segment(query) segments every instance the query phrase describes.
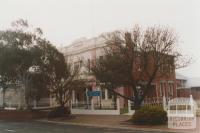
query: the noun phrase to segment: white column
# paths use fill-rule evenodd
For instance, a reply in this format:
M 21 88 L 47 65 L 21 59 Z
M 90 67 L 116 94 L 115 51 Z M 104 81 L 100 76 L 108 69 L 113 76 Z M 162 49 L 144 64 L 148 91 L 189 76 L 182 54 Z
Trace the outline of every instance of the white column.
M 94 103 L 92 98 L 91 103 L 91 110 L 94 110 Z
M 1 87 L 0 92 L 0 106 L 3 106 L 3 89 Z
M 75 92 L 76 91 L 72 90 L 72 103 L 75 103 Z
M 163 107 L 166 112 L 167 110 L 168 103 L 167 105 L 166 101 L 166 98 L 164 94 L 163 99 Z
M 88 92 L 88 88 L 86 88 L 86 93 L 85 91 L 86 95 L 86 99 L 87 101 L 86 102 L 88 106 L 89 103 L 89 98 L 87 94 Z
M 33 103 L 34 101 L 34 108 L 38 107 L 37 106 L 37 101 L 34 99 Z
M 120 102 L 118 97 L 117 100 L 117 109 L 119 112 L 120 115 Z
M 194 102 L 193 97 L 194 96 L 190 95 L 190 102 L 191 110 L 196 116 L 196 108 Z
M 159 97 L 158 94 L 158 88 L 156 82 L 155 85 L 156 95 L 157 99 Z
M 108 91 L 109 90 L 105 89 L 105 100 L 108 100 Z
M 49 97 L 50 107 L 52 107 L 52 98 L 50 93 Z
M 129 99 L 128 101 L 128 113 L 132 112 L 131 111 L 131 104 Z
M 96 97 L 98 98 L 98 102 L 100 106 L 100 96 Z M 97 91 L 100 91 L 100 88 L 98 86 Z
M 129 99 L 128 101 L 128 110 L 130 113 L 131 109 L 131 103 Z
M 21 100 L 22 102 L 21 98 L 21 94 L 22 92 L 20 88 L 19 90 L 19 94 L 18 97 L 19 95 L 18 100 L 18 107 L 20 110 L 21 106 Z

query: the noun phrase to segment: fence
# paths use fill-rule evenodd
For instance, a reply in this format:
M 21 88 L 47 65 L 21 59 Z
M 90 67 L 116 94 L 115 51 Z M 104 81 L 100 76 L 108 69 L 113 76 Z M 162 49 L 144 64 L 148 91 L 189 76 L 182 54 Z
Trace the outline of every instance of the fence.
M 196 100 L 197 106 L 197 113 L 196 111 L 197 116 L 200 116 L 200 100 Z
M 145 98 L 142 104 L 142 106 L 160 106 L 164 108 L 165 109 L 167 109 L 167 106 L 166 106 L 168 102 L 170 99 L 171 98 L 161 97 L 155 97 L 151 98 Z M 134 106 L 134 102 L 129 100 L 128 101 L 128 115 L 133 115 L 135 113 Z
M 119 115 L 120 113 L 119 99 L 117 99 L 116 102 L 107 102 L 106 104 L 106 101 L 102 101 L 101 103 L 97 103 L 92 100 L 89 102 L 81 101 L 83 102 L 76 102 L 71 104 L 71 113 L 74 114 L 86 114 L 90 115 L 88 114 L 95 115 Z

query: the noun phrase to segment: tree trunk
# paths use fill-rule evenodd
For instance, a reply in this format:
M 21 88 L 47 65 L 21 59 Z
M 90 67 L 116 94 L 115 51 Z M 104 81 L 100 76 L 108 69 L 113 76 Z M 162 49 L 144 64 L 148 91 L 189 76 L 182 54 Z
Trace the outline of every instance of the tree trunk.
M 134 101 L 134 109 L 136 110 L 140 109 L 141 105 L 141 103 L 139 99 L 137 97 Z
M 141 105 L 141 103 L 140 99 L 139 94 L 135 88 L 134 91 L 134 109 L 136 110 L 140 109 Z

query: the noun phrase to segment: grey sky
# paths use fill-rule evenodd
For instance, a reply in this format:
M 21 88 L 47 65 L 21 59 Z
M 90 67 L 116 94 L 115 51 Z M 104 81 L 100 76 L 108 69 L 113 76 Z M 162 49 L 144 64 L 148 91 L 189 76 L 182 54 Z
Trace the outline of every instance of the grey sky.
M 178 71 L 187 76 L 194 77 L 200 77 L 200 41 L 199 37 L 200 33 L 200 0 L 0 0 L 0 29 L 4 29 L 10 27 L 11 22 L 19 18 L 27 19 L 32 25 L 41 27 L 45 33 L 45 37 L 58 46 L 65 46 L 71 43 L 72 41 L 81 37 L 85 37 L 89 38 L 97 35 L 103 32 L 111 31 L 119 29 L 130 29 L 135 23 L 145 27 L 157 24 L 168 26 L 174 29 L 179 36 L 180 40 L 179 46 L 184 53 L 193 57 L 193 62 L 190 66 Z

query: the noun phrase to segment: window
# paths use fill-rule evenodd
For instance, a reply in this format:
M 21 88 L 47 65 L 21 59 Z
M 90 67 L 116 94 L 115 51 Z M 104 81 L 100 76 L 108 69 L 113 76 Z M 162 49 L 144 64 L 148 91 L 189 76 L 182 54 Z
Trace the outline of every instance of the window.
M 169 82 L 168 84 L 169 96 L 173 96 L 174 86 L 173 82 Z
M 87 60 L 88 68 L 88 72 L 92 71 L 91 70 L 91 64 L 90 59 Z
M 105 99 L 105 89 L 101 89 L 101 98 L 104 99 Z
M 163 87 L 161 82 L 160 85 L 160 96 L 163 96 L 163 88 L 162 90 Z
M 174 88 L 174 84 L 173 83 L 169 84 L 171 85 L 170 89 L 171 87 L 171 96 L 173 96 Z
M 78 68 L 79 66 L 79 62 L 74 62 L 74 70 Z
M 174 72 L 174 66 L 172 64 L 168 63 L 166 64 L 161 64 L 159 68 L 158 68 L 161 73 L 166 73 L 173 74 Z
M 93 58 L 90 62 L 91 65 L 89 66 L 94 67 L 95 65 L 95 60 Z
M 164 96 L 165 94 L 165 84 L 166 83 L 162 82 L 160 84 L 160 96 Z
M 81 67 L 82 63 L 82 60 L 74 62 L 74 69 L 76 69 L 80 67 Z
M 169 67 L 171 75 L 172 74 L 174 73 L 174 68 L 171 64 Z
M 108 91 L 108 99 L 112 99 L 113 93 L 110 91 Z
M 102 61 L 103 60 L 103 56 L 99 56 L 99 60 Z

